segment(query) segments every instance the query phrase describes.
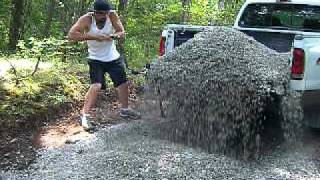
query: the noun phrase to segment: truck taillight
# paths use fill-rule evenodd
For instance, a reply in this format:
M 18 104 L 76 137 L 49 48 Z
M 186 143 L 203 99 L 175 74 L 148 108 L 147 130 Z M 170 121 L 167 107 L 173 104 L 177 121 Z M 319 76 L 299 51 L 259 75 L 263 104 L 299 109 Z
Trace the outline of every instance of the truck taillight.
M 293 57 L 291 69 L 291 78 L 294 79 L 299 80 L 303 79 L 304 73 L 305 58 L 305 54 L 304 50 L 299 48 L 295 48 L 293 52 Z
M 166 37 L 162 36 L 161 36 L 160 40 L 159 55 L 161 56 L 165 54 L 165 47 Z

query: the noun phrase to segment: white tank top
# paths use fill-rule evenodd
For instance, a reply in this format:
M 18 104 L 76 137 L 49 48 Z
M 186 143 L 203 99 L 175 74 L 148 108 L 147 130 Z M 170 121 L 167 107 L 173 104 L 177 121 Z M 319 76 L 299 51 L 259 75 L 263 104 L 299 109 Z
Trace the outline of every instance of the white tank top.
M 116 47 L 113 40 L 111 41 L 104 41 L 100 42 L 93 40 L 87 40 L 89 57 L 87 58 L 104 62 L 110 62 L 119 58 L 120 56 L 119 52 L 116 49 Z M 110 18 L 107 18 L 106 22 L 103 28 L 98 30 L 95 19 L 92 15 L 92 22 L 88 34 L 95 35 L 100 35 L 104 34 L 105 35 L 109 35 L 113 33 L 114 31 Z

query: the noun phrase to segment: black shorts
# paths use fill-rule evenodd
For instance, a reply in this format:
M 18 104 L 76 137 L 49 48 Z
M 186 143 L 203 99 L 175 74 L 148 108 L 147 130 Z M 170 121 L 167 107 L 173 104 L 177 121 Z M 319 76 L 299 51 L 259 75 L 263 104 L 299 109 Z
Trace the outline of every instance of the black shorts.
M 95 84 L 98 83 L 103 85 L 104 86 L 105 85 L 105 81 L 104 77 L 106 72 L 108 73 L 114 85 L 114 87 L 117 87 L 122 84 L 126 82 L 127 82 L 127 76 L 125 70 L 124 62 L 123 62 L 122 58 L 117 58 L 119 59 L 109 62 L 103 62 L 95 60 L 90 59 L 88 60 L 90 77 L 91 84 Z

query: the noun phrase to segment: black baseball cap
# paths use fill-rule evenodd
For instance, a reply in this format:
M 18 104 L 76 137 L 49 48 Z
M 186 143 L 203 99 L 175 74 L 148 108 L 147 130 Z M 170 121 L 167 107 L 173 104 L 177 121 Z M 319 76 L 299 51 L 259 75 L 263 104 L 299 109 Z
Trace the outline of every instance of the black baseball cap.
M 94 5 L 94 11 L 108 11 L 112 10 L 112 5 L 108 2 L 105 0 L 95 0 Z

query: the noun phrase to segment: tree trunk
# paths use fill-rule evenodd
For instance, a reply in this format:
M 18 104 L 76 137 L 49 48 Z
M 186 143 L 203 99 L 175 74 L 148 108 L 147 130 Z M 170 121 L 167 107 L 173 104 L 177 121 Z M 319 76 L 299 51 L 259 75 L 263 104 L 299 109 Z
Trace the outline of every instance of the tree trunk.
M 183 12 L 181 18 L 181 22 L 184 23 L 188 22 L 189 18 L 189 9 L 190 11 L 191 0 L 181 0 L 182 4 Z
M 13 51 L 16 50 L 16 46 L 21 36 L 21 29 L 23 26 L 23 22 L 24 4 L 24 0 L 12 0 L 12 5 L 13 7 L 11 11 L 10 31 L 9 34 L 9 42 L 8 46 L 9 50 Z
M 62 29 L 64 36 L 67 36 L 67 34 L 73 23 L 75 18 L 78 18 L 76 13 L 77 13 L 75 9 L 76 9 L 79 11 L 80 11 L 77 6 L 71 5 L 69 1 L 68 0 L 65 4 L 64 2 L 64 6 L 62 10 L 60 10 L 60 22 L 62 22 Z
M 30 18 L 27 18 L 30 16 L 30 12 L 32 8 L 31 9 L 32 3 L 32 1 L 25 1 L 24 4 L 24 11 L 22 19 L 23 23 L 21 27 L 20 34 L 20 38 L 23 39 L 25 38 L 26 31 L 24 30 L 28 29 L 29 26 L 30 28 L 30 23 L 27 21 L 30 21 Z
M 119 16 L 120 18 L 124 28 L 126 27 L 126 13 L 127 13 L 126 11 L 127 7 L 126 9 L 128 2 L 128 0 L 119 0 L 118 10 Z M 118 44 L 118 49 L 120 53 L 123 57 L 125 60 L 126 66 L 127 64 L 126 60 L 125 47 L 125 39 L 121 39 Z
M 48 0 L 47 3 L 47 8 L 48 12 L 47 10 L 48 13 L 46 22 L 44 28 L 45 26 L 44 32 L 44 36 L 47 37 L 50 35 L 51 27 L 54 14 L 55 8 L 55 0 Z

